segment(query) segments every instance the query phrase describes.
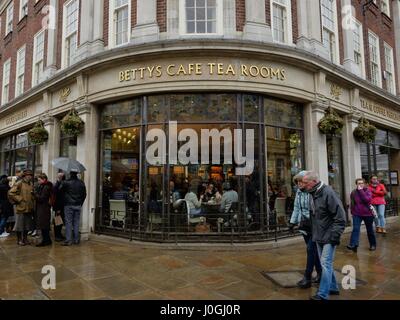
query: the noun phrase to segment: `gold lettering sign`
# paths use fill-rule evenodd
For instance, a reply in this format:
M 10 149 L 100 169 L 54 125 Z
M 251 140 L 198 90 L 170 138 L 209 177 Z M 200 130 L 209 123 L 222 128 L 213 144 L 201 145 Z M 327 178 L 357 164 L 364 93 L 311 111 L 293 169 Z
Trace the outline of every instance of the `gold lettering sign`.
M 60 91 L 60 96 L 59 101 L 62 103 L 64 103 L 68 101 L 68 96 L 70 95 L 71 91 L 72 90 L 68 87 L 64 88 Z
M 266 79 L 273 79 L 281 81 L 286 81 L 286 70 L 282 68 L 276 68 L 271 66 L 259 65 L 251 65 L 243 64 L 239 66 L 233 64 L 215 63 L 210 62 L 206 64 L 202 63 L 170 64 L 164 67 L 160 65 L 146 66 L 144 67 L 121 70 L 118 74 L 119 82 L 127 82 L 147 78 L 147 79 L 158 78 L 164 75 L 171 77 L 198 76 L 205 74 L 218 77 L 239 75 L 243 77 L 254 78 L 260 77 Z
M 27 110 L 23 110 L 23 111 L 16 113 L 9 117 L 5 119 L 5 125 L 8 126 L 9 126 L 16 123 L 21 120 L 27 117 L 28 116 L 28 112 Z
M 364 109 L 371 112 L 390 119 L 396 121 L 400 121 L 400 113 L 390 110 L 382 106 L 364 99 L 360 99 L 362 109 Z
M 340 97 L 342 93 L 342 88 L 339 86 L 335 84 L 331 84 L 330 87 L 330 91 L 331 89 L 330 93 L 333 98 L 337 100 L 340 100 Z

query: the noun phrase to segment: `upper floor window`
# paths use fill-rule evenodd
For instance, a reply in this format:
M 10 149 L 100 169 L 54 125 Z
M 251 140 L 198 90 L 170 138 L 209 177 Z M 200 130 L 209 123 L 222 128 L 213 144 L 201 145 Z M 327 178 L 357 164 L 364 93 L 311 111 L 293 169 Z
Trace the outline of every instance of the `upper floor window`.
M 180 28 L 182 34 L 222 34 L 222 25 L 223 15 L 222 0 L 181 0 L 180 11 L 182 14 L 180 18 Z
M 370 31 L 369 32 L 369 42 L 370 62 L 371 82 L 375 85 L 382 87 L 381 74 L 380 56 L 379 43 L 379 39 L 375 34 Z
M 131 0 L 110 0 L 110 28 L 109 32 L 110 38 L 110 43 L 112 47 L 123 45 L 129 43 L 130 39 L 131 21 L 131 14 L 130 16 L 131 8 Z
M 332 62 L 337 62 L 338 58 L 338 36 L 337 25 L 336 0 L 321 0 L 321 5 L 322 27 L 322 41 L 324 45 L 328 49 L 329 57 Z
M 23 18 L 28 15 L 28 0 L 20 0 L 20 4 L 19 19 L 20 21 Z
M 67 67 L 73 64 L 76 58 L 77 49 L 78 43 L 78 28 L 79 6 L 79 0 L 71 0 L 64 5 L 63 16 L 63 46 L 62 55 L 63 67 Z
M 32 82 L 32 86 L 34 86 L 38 84 L 43 80 L 44 60 L 44 40 L 45 34 L 44 30 L 41 30 L 40 32 L 36 34 L 34 38 L 33 65 Z
M 361 23 L 360 23 L 354 19 L 353 21 L 354 23 L 353 33 L 354 53 L 354 60 L 358 67 L 360 72 L 360 76 L 365 77 L 364 53 L 363 36 L 363 32 Z
M 271 0 L 272 16 L 272 21 L 273 37 L 274 41 L 282 43 L 292 43 L 292 32 L 291 9 L 291 0 Z
M 10 77 L 10 73 L 11 63 L 11 59 L 9 59 L 4 63 L 3 68 L 3 74 L 2 97 L 2 104 L 5 104 L 9 102 L 9 97 Z
M 384 46 L 385 62 L 385 66 L 384 77 L 386 81 L 386 86 L 388 91 L 393 94 L 395 95 L 396 94 L 395 83 L 394 71 L 393 54 L 393 49 L 389 45 L 385 43 Z
M 389 0 L 381 0 L 381 11 L 386 14 L 386 15 L 390 17 L 390 5 Z
M 16 73 L 16 77 L 15 96 L 17 97 L 23 93 L 24 91 L 24 82 L 25 64 L 26 48 L 24 45 L 17 53 L 17 60 Z
M 11 32 L 13 31 L 13 12 L 14 10 L 13 1 L 12 1 L 7 8 L 6 13 L 6 26 L 5 35 L 7 35 Z

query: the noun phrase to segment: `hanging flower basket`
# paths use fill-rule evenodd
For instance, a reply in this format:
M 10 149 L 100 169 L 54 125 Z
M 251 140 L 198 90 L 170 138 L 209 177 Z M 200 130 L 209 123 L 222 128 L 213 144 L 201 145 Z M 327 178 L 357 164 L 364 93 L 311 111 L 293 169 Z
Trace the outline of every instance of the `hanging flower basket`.
M 353 134 L 355 138 L 358 142 L 365 143 L 369 143 L 374 141 L 377 131 L 376 127 L 370 124 L 369 121 L 364 118 L 360 118 L 359 124 L 354 130 Z
M 324 117 L 319 121 L 318 126 L 319 129 L 321 133 L 325 134 L 336 135 L 340 134 L 344 125 L 344 121 L 343 120 L 332 108 L 328 108 L 328 109 Z
M 75 109 L 73 109 L 62 119 L 61 124 L 61 130 L 65 135 L 72 136 L 78 136 L 82 131 L 84 127 L 84 123 L 82 119 L 80 118 Z
M 47 141 L 48 139 L 49 134 L 47 130 L 44 128 L 44 124 L 41 120 L 37 122 L 33 128 L 28 131 L 28 133 L 29 141 L 34 144 L 41 144 Z

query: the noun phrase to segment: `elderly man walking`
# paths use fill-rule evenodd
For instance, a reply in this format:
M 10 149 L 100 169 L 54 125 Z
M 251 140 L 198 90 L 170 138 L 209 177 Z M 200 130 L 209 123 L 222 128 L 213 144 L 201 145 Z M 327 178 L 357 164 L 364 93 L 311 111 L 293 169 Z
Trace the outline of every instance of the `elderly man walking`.
M 312 296 L 310 300 L 328 300 L 330 295 L 339 295 L 339 290 L 333 267 L 334 257 L 336 246 L 340 244 L 340 239 L 345 227 L 345 212 L 341 201 L 333 189 L 321 181 L 316 173 L 308 170 L 303 178 L 303 183 L 307 192 L 311 194 L 310 201 L 311 215 L 312 233 L 313 241 L 316 242 L 322 268 L 322 274 L 319 289 L 316 295 Z

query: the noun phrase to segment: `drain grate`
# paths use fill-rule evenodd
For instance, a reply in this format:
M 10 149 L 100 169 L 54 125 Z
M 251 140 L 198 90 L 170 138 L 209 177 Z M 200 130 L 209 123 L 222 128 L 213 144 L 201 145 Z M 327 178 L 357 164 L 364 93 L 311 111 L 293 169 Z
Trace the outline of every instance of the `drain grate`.
M 304 271 L 298 270 L 292 270 L 288 271 L 261 271 L 260 274 L 267 279 L 277 285 L 283 288 L 293 288 L 297 287 L 297 282 L 303 278 Z M 340 271 L 335 269 L 335 273 L 336 277 L 339 287 L 341 286 L 342 280 L 344 276 Z M 367 282 L 363 280 L 356 278 L 356 286 L 362 286 L 367 284 Z M 314 285 L 318 286 L 317 284 Z

